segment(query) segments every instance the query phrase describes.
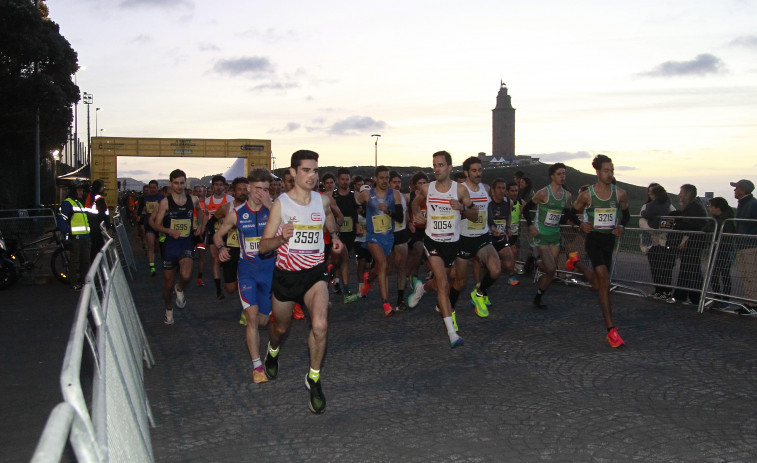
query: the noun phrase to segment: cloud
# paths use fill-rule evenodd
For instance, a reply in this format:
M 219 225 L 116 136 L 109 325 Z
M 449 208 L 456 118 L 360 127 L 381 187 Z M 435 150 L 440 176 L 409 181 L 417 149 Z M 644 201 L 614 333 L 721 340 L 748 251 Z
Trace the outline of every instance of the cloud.
M 191 8 L 194 7 L 194 3 L 188 0 L 122 0 L 119 4 L 120 7 L 125 8 L 137 8 L 145 6 L 150 7 L 169 8 L 179 6 L 186 6 Z
M 732 40 L 729 45 L 733 46 L 737 46 L 749 48 L 757 50 L 757 35 L 753 35 L 749 36 L 744 36 L 738 37 Z
M 328 134 L 341 135 L 350 135 L 362 132 L 374 131 L 386 128 L 387 124 L 383 121 L 377 121 L 370 117 L 352 116 L 336 122 L 327 129 Z
M 286 124 L 286 126 L 282 129 L 269 131 L 269 133 L 284 133 L 293 132 L 297 130 L 301 127 L 301 124 L 294 122 L 290 122 Z
M 629 166 L 615 166 L 615 170 L 622 171 L 632 171 L 637 170 L 637 167 Z
M 137 170 L 130 170 L 120 171 L 118 172 L 120 177 L 134 176 L 138 176 L 150 174 L 152 171 L 136 169 Z
M 261 84 L 256 86 L 251 89 L 254 92 L 262 91 L 267 90 L 286 90 L 299 87 L 299 84 L 292 82 L 272 82 L 267 84 Z
M 132 43 L 141 44 L 146 44 L 152 42 L 152 37 L 148 35 L 144 34 L 140 34 L 131 40 Z
M 279 43 L 294 39 L 295 37 L 293 30 L 280 31 L 270 28 L 263 30 L 256 29 L 249 29 L 241 33 L 242 37 L 257 39 L 270 44 L 273 43 Z
M 541 162 L 563 162 L 568 160 L 579 159 L 584 159 L 593 157 L 587 152 L 585 151 L 572 152 L 574 153 L 566 152 L 561 152 L 538 154 L 530 154 L 530 156 L 535 158 L 539 158 Z
M 669 77 L 695 75 L 702 76 L 709 74 L 718 74 L 724 72 L 724 62 L 719 58 L 711 54 L 699 54 L 693 60 L 685 61 L 667 61 L 658 65 L 650 71 L 641 74 L 643 75 L 657 77 Z
M 217 51 L 221 49 L 216 45 L 212 43 L 204 42 L 203 42 L 198 45 L 198 48 L 202 51 Z
M 231 76 L 246 75 L 250 75 L 254 77 L 261 77 L 269 74 L 273 72 L 273 66 L 268 58 L 262 57 L 244 57 L 235 59 L 220 59 L 214 66 L 214 71 L 222 74 L 226 74 Z

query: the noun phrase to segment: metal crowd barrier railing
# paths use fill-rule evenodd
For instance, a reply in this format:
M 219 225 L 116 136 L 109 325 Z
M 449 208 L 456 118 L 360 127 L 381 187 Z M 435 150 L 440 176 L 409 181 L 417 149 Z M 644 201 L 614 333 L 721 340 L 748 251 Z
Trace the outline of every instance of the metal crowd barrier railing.
M 144 386 L 143 362 L 149 368 L 155 363 L 121 264 L 114 240 L 110 238 L 98 254 L 90 267 L 79 301 L 64 360 L 61 376 L 61 386 L 64 402 L 53 410 L 37 447 L 32 462 L 59 461 L 67 439 L 70 443 L 77 460 L 88 462 L 122 462 L 131 461 L 150 462 L 154 460 L 149 426 L 154 426 L 154 420 Z M 85 339 L 88 344 L 94 371 L 90 401 L 86 398 L 81 379 L 82 365 L 85 361 Z
M 123 221 L 122 220 L 119 208 L 113 218 L 116 244 L 119 255 L 122 260 L 122 265 L 129 274 L 129 278 L 133 280 L 136 270 L 136 262 Z
M 627 227 L 616 242 L 611 273 L 613 291 L 647 297 L 658 289 L 692 299 L 701 314 L 706 307 L 717 308 L 728 305 L 740 307 L 743 314 L 757 315 L 757 311 L 749 307 L 757 305 L 757 235 L 718 232 L 716 219 L 708 217 L 664 217 L 670 224 L 676 219 L 701 221 L 703 231 L 692 231 Z M 564 265 L 570 252 L 578 252 L 582 262 L 589 263 L 585 250 L 585 235 L 576 226 L 562 225 L 561 230 L 561 247 L 556 280 L 569 284 L 587 285 L 580 272 L 566 270 Z M 522 265 L 530 252 L 528 227 L 522 220 L 517 261 Z M 753 220 L 729 219 L 725 222 L 757 222 Z

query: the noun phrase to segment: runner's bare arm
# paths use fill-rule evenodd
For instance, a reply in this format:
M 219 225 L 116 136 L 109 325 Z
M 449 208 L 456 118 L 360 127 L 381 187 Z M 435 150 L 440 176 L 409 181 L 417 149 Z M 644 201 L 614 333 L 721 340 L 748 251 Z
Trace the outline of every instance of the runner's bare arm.
M 461 184 L 457 185 L 458 192 L 458 196 L 463 207 L 460 208 L 462 217 L 471 221 L 476 221 L 478 218 L 478 208 L 473 203 L 471 199 L 467 188 Z
M 343 244 L 340 239 L 338 231 L 339 227 L 336 223 L 334 215 L 332 211 L 331 204 L 333 197 L 329 196 L 322 196 L 323 207 L 326 214 L 324 226 L 327 231 L 331 234 L 332 242 L 332 248 L 333 252 L 337 253 L 341 252 Z
M 201 236 L 204 232 L 207 218 L 202 208 L 202 206 L 198 197 L 193 195 L 191 196 L 195 210 L 197 211 L 198 229 L 193 233 L 197 236 Z
M 411 205 L 413 215 L 413 219 L 415 223 L 421 225 L 426 223 L 426 219 L 423 215 L 421 211 L 421 205 L 426 199 L 428 188 L 428 184 L 424 184 L 418 191 Z

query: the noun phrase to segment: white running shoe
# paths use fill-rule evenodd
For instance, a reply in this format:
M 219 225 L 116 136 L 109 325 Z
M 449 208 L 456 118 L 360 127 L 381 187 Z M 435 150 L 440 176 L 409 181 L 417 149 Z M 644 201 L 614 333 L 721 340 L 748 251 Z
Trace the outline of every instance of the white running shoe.
M 412 293 L 408 297 L 408 307 L 413 308 L 417 306 L 421 299 L 424 294 L 425 294 L 424 285 L 421 281 L 417 281 L 414 288 Z
M 186 299 L 183 291 L 179 291 L 178 289 L 178 285 L 175 285 L 174 289 L 176 294 L 176 304 L 177 308 L 182 309 L 186 307 Z

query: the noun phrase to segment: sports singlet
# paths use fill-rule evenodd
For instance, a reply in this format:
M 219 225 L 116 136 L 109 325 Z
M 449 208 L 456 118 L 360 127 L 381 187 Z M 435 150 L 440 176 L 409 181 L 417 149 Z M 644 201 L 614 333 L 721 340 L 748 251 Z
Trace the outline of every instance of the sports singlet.
M 474 191 L 469 188 L 467 182 L 462 183 L 468 190 L 474 207 L 478 208 L 478 216 L 475 221 L 471 221 L 465 218 L 461 218 L 461 224 L 460 235 L 468 237 L 476 237 L 481 236 L 489 232 L 489 228 L 487 216 L 488 212 L 488 205 L 490 200 L 484 185 L 481 183 L 478 184 L 478 191 Z
M 489 202 L 488 209 L 488 218 L 492 226 L 492 231 L 496 230 L 499 234 L 498 236 L 494 236 L 495 241 L 500 241 L 507 238 L 507 225 L 508 219 L 511 215 L 511 207 L 508 198 L 504 198 L 502 202 L 498 203 L 493 200 Z
M 394 211 L 394 189 L 388 189 L 384 198 L 378 197 L 374 188 L 369 189 L 369 198 L 365 206 L 367 223 L 367 232 L 372 234 L 385 235 L 391 234 L 393 231 L 394 224 L 390 214 Z M 387 208 L 386 212 L 379 210 L 379 204 L 385 204 Z
M 167 247 L 171 242 L 182 243 L 186 243 L 190 250 L 192 246 L 191 232 L 192 228 L 192 220 L 194 209 L 192 198 L 189 194 L 185 194 L 186 200 L 183 205 L 178 205 L 174 200 L 172 195 L 167 195 L 168 209 L 163 221 L 163 226 L 173 230 L 177 230 L 181 233 L 179 238 L 173 238 L 167 234 L 165 239 Z
M 233 202 L 233 197 L 225 193 L 220 201 L 221 202 L 215 202 L 215 197 L 212 195 L 206 198 L 204 203 L 205 205 L 205 210 L 209 215 L 213 216 L 218 208 L 224 204 L 228 202 Z
M 160 202 L 165 197 L 159 193 L 155 195 L 145 195 L 142 199 L 144 204 L 142 210 L 142 215 L 146 218 L 145 223 L 149 223 L 149 219 L 150 215 L 156 212 L 158 208 Z
M 596 195 L 593 184 L 589 187 L 591 203 L 586 210 L 588 221 L 593 225 L 593 231 L 604 233 L 611 233 L 616 226 L 618 211 L 618 206 L 617 189 L 616 185 L 611 184 L 611 193 L 608 199 L 601 199 Z
M 546 188 L 548 195 L 548 199 L 546 203 L 537 204 L 537 214 L 534 223 L 539 231 L 539 235 L 554 235 L 560 233 L 560 221 L 566 204 L 567 192 L 563 189 L 563 195 L 561 199 L 556 199 L 549 184 Z
M 511 224 L 510 228 L 514 236 L 519 235 L 521 215 L 521 203 L 516 199 L 511 208 Z
M 326 215 L 320 193 L 311 191 L 310 203 L 303 205 L 295 203 L 288 194 L 284 193 L 277 198 L 281 205 L 281 224 L 275 235 L 280 235 L 284 224 L 292 222 L 294 226 L 294 233 L 292 237 L 277 249 L 276 267 L 283 270 L 290 271 L 308 270 L 324 262 L 325 255 L 324 250 L 324 227 Z
M 344 218 L 343 222 L 339 229 L 339 233 L 355 233 L 355 224 L 357 221 L 358 209 L 358 205 L 355 200 L 354 191 L 349 191 L 348 195 L 340 195 L 338 189 L 334 189 L 333 196 L 337 205 Z
M 270 217 L 270 212 L 264 205 L 257 211 L 251 210 L 246 202 L 236 209 L 237 216 L 236 228 L 241 251 L 241 255 L 245 259 L 257 263 L 261 261 L 269 261 L 272 265 L 274 260 L 270 260 L 276 255 L 274 251 L 262 254 L 258 252 L 261 237 Z
M 427 217 L 426 235 L 433 240 L 440 242 L 455 242 L 459 240 L 460 219 L 460 212 L 451 208 L 450 204 L 451 200 L 458 200 L 457 189 L 457 183 L 452 181 L 448 192 L 441 193 L 436 188 L 436 181 L 432 181 L 428 186 L 428 192 L 426 200 Z

